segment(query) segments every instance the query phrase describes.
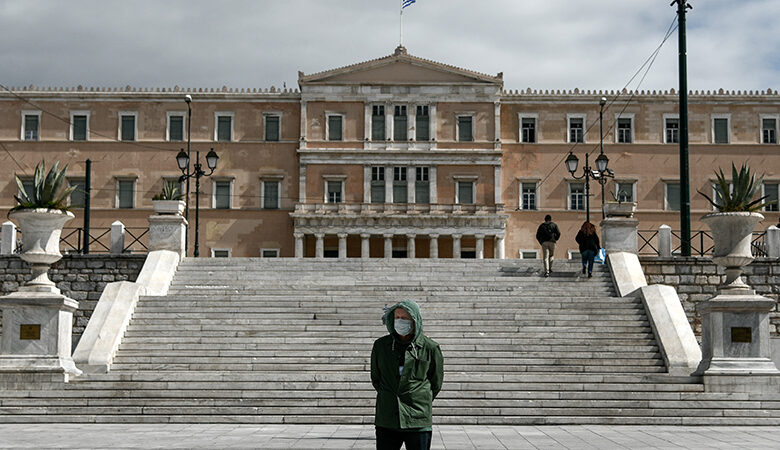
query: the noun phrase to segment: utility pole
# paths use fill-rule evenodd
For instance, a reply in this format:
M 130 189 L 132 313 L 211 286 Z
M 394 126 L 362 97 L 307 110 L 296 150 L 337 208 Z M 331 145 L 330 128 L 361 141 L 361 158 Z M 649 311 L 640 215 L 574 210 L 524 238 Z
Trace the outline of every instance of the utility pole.
M 679 112 L 680 168 L 680 182 L 681 252 L 682 256 L 691 256 L 691 246 L 690 239 L 691 233 L 690 210 L 689 152 L 688 125 L 688 103 L 687 70 L 686 21 L 686 10 L 694 8 L 685 0 L 674 0 L 670 5 L 677 4 L 678 24 L 679 84 Z

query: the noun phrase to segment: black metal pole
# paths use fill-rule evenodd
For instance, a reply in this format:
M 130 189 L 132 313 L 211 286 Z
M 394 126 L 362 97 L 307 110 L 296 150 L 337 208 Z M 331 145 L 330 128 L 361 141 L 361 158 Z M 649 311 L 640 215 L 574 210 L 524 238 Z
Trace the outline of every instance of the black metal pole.
M 603 114 L 604 102 L 600 101 L 599 125 L 600 127 L 600 154 L 604 154 L 603 141 Z M 606 219 L 605 218 L 604 208 L 605 196 L 605 184 L 603 179 L 600 179 L 599 181 L 601 185 L 601 193 L 602 215 L 602 220 Z
M 590 191 L 589 187 L 590 173 L 590 169 L 588 161 L 588 154 L 586 151 L 585 158 L 585 190 L 586 212 L 586 220 L 588 223 L 590 218 L 589 205 L 590 204 L 589 199 Z
M 196 202 L 195 207 L 195 236 L 194 253 L 194 257 L 199 257 L 199 193 L 200 185 L 199 181 L 201 176 L 201 169 L 199 157 L 199 151 L 196 151 L 196 162 L 194 168 L 194 174 L 196 182 L 196 187 L 195 198 Z
M 681 256 L 691 256 L 691 249 L 690 196 L 689 165 L 688 119 L 687 59 L 686 32 L 686 10 L 691 7 L 686 0 L 676 0 L 671 4 L 678 3 L 678 25 L 679 84 L 680 148 L 680 210 L 681 232 Z
M 189 233 L 189 209 L 190 181 L 188 176 L 186 180 L 185 211 L 185 219 L 187 222 L 185 236 L 185 257 L 188 251 Z M 188 107 L 187 118 L 187 153 L 188 161 L 190 161 L 191 155 L 191 98 L 188 94 L 185 98 Z
M 83 226 L 84 230 L 82 250 L 82 254 L 89 254 L 90 238 L 90 214 L 91 204 L 90 200 L 91 192 L 91 160 L 87 159 L 85 164 L 84 207 L 84 213 Z

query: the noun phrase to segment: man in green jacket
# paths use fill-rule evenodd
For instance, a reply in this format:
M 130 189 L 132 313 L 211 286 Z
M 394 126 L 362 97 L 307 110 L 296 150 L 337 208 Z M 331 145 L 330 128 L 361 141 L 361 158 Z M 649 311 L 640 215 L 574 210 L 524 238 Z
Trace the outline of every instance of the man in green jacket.
M 376 449 L 381 450 L 389 449 L 398 450 L 404 443 L 407 450 L 430 449 L 432 433 L 432 402 L 441 389 L 443 378 L 443 358 L 439 345 L 423 334 L 422 318 L 418 304 L 411 300 L 405 300 L 390 307 L 383 318 L 389 334 L 376 340 L 372 348 L 371 363 L 371 381 L 377 393 L 375 421 L 376 431 Z

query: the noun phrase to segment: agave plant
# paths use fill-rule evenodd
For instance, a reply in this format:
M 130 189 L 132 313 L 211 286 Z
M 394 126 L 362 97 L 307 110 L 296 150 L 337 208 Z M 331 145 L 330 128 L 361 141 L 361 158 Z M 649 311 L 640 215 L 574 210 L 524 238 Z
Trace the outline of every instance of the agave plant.
M 19 195 L 14 195 L 14 197 L 19 204 L 11 210 L 46 208 L 64 211 L 69 209 L 67 203 L 68 198 L 72 192 L 76 189 L 76 186 L 68 187 L 66 179 L 67 164 L 60 171 L 58 166 L 60 162 L 55 162 L 51 169 L 46 174 L 45 165 L 45 161 L 41 161 L 35 168 L 32 192 L 27 192 L 21 179 L 17 176 L 15 177 L 19 190 Z
M 763 175 L 756 180 L 755 174 L 750 171 L 749 167 L 743 164 L 739 172 L 732 162 L 732 178 L 733 188 L 732 190 L 721 168 L 716 172 L 717 180 L 717 185 L 715 191 L 714 200 L 704 193 L 697 191 L 702 195 L 720 212 L 755 212 L 775 202 L 762 202 L 768 197 L 766 196 L 753 200 L 762 185 Z
M 172 181 L 168 181 L 163 184 L 162 191 L 154 196 L 153 196 L 152 200 L 179 200 L 185 197 L 183 193 L 179 193 L 179 187 L 176 182 Z

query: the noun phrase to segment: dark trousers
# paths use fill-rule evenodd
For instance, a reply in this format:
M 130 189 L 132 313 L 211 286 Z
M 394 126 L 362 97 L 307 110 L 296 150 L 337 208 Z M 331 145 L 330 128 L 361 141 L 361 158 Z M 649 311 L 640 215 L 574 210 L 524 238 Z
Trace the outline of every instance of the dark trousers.
M 587 270 L 589 274 L 592 273 L 596 252 L 592 250 L 586 250 L 581 253 L 582 259 L 582 264 L 584 268 L 587 264 Z
M 404 443 L 406 450 L 430 450 L 431 446 L 432 435 L 432 431 L 403 431 L 390 429 L 376 426 L 376 446 L 377 450 L 399 450 Z

